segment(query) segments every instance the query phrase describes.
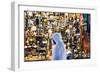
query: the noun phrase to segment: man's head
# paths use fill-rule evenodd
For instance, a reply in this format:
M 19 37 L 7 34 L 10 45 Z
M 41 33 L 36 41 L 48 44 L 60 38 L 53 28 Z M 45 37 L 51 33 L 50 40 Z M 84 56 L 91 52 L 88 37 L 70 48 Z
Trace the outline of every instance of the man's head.
M 57 33 L 53 33 L 52 36 L 53 44 L 56 44 L 60 42 L 61 40 L 62 42 L 62 39 L 61 34 L 56 32 Z

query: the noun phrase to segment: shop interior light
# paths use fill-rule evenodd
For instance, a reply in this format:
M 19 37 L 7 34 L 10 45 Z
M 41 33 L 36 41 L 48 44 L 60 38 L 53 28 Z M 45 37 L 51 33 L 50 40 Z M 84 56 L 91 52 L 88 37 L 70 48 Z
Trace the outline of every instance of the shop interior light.
M 65 16 L 68 16 L 68 13 L 65 13 Z

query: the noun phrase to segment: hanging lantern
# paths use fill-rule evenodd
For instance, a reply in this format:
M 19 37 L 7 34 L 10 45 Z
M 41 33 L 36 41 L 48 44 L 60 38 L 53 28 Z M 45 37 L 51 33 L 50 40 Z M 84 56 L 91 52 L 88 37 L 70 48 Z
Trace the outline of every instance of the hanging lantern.
M 84 21 L 83 20 L 83 14 L 80 14 L 80 22 Z
M 50 28 L 48 31 L 49 36 L 50 38 L 52 34 L 52 30 Z
M 31 16 L 33 15 L 32 12 L 28 12 L 28 15 Z
M 33 25 L 31 28 L 31 31 L 36 31 L 36 26 Z

